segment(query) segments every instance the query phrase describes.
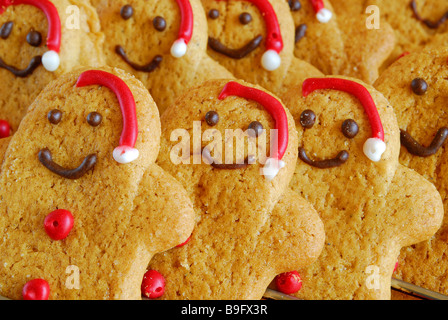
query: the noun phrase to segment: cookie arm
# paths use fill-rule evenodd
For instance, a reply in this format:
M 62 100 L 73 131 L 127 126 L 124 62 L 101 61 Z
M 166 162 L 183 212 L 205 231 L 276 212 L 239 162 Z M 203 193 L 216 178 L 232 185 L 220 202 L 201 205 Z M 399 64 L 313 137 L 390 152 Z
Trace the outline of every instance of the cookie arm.
M 0 139 L 0 171 L 1 169 L 1 164 L 3 163 L 5 156 L 7 148 L 9 145 L 11 138 L 12 137 L 10 137 L 6 138 Z
M 435 186 L 413 170 L 399 164 L 395 176 L 387 197 L 387 208 L 389 212 L 388 217 L 390 224 L 394 226 L 396 232 L 400 237 L 397 242 L 403 247 L 427 240 L 435 234 L 441 225 L 444 213 L 442 200 L 440 195 Z M 396 215 L 394 214 L 402 210 L 407 214 Z M 394 217 L 401 216 L 401 220 Z
M 276 263 L 275 268 L 277 274 L 303 268 L 313 263 L 319 256 L 323 248 L 325 240 L 325 236 L 324 225 L 318 214 L 311 204 L 303 198 L 297 193 L 291 190 L 287 190 L 274 208 L 271 215 L 271 225 L 277 230 L 271 230 L 269 234 L 265 234 L 266 245 L 270 245 L 273 247 L 271 261 Z
M 153 253 L 165 251 L 186 241 L 193 231 L 195 215 L 192 204 L 186 192 L 179 183 L 156 164 L 151 164 L 142 179 L 139 189 L 139 193 L 134 201 L 136 208 L 132 219 L 132 224 L 143 233 L 143 238 L 146 246 L 151 249 Z

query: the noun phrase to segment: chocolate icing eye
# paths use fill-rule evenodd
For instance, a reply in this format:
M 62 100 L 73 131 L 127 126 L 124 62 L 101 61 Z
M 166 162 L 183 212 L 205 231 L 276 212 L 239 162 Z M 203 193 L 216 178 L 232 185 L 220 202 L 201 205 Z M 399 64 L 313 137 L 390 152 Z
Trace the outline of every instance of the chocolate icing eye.
M 59 124 L 62 119 L 62 112 L 56 109 L 55 109 L 51 111 L 47 114 L 47 117 L 48 121 L 52 124 Z
M 263 132 L 263 126 L 260 122 L 256 121 L 252 121 L 248 127 L 249 131 L 248 132 L 249 136 L 253 137 L 257 137 L 261 135 Z
M 93 112 L 88 114 L 87 119 L 88 124 L 94 127 L 98 126 L 102 122 L 102 118 L 101 114 L 100 114 L 96 112 Z
M 414 93 L 418 95 L 424 95 L 426 92 L 428 88 L 428 85 L 425 80 L 424 80 L 420 78 L 415 78 L 411 83 L 411 88 Z
M 252 16 L 249 13 L 245 12 L 243 13 L 239 16 L 239 20 L 241 24 L 245 25 L 249 24 L 252 20 Z
M 4 23 L 0 29 L 0 38 L 5 39 L 7 39 L 10 35 L 12 31 L 13 26 L 13 22 L 11 21 Z
M 354 138 L 358 133 L 359 132 L 359 128 L 357 124 L 354 120 L 350 119 L 346 119 L 342 124 L 341 129 L 344 136 L 350 139 Z
M 35 31 L 31 31 L 27 34 L 26 39 L 26 40 L 31 46 L 35 47 L 39 47 L 41 45 L 42 41 L 42 36 L 40 32 Z
M 301 9 L 301 4 L 299 0 L 288 0 L 288 3 L 291 11 L 297 11 Z
M 208 14 L 209 18 L 213 19 L 214 20 L 218 18 L 220 14 L 218 10 L 216 9 L 211 9 Z
M 303 127 L 308 129 L 313 127 L 313 124 L 314 126 L 316 120 L 316 116 L 314 112 L 311 110 L 306 110 L 304 111 L 303 111 L 300 117 L 300 122 Z
M 121 8 L 120 14 L 123 19 L 126 20 L 130 19 L 133 16 L 134 12 L 133 7 L 130 5 L 126 5 Z
M 163 32 L 166 28 L 166 21 L 163 17 L 157 16 L 153 21 L 153 25 L 156 30 L 161 32 L 162 30 Z
M 205 120 L 209 126 L 216 126 L 219 121 L 219 116 L 217 112 L 215 111 L 210 111 L 206 113 Z

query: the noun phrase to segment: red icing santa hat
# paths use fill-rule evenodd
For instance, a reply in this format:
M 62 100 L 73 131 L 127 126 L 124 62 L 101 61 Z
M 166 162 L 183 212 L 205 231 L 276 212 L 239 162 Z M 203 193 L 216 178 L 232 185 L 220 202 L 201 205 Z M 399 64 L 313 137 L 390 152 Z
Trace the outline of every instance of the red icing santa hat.
M 107 87 L 114 92 L 118 99 L 123 119 L 123 128 L 119 143 L 119 146 L 114 149 L 113 154 L 114 159 L 119 163 L 123 164 L 131 162 L 137 159 L 139 155 L 139 151 L 135 147 L 138 134 L 138 125 L 136 111 L 136 105 L 134 97 L 131 91 L 124 81 L 118 77 L 105 71 L 95 70 L 90 70 L 81 74 L 77 80 L 76 87 L 82 87 L 92 85 L 99 85 Z
M 263 55 L 261 63 L 264 69 L 268 71 L 273 71 L 279 68 L 281 64 L 281 60 L 280 53 L 283 49 L 283 42 L 279 24 L 276 13 L 272 6 L 268 0 L 243 0 L 250 2 L 256 6 L 259 10 L 263 17 L 265 21 L 267 33 L 267 37 L 265 43 L 266 51 Z M 227 0 L 216 0 L 219 1 L 229 1 Z
M 177 3 L 180 9 L 181 20 L 180 23 L 180 27 L 177 40 L 173 44 L 171 48 L 171 55 L 176 58 L 180 58 L 184 56 L 187 50 L 187 46 L 192 37 L 193 31 L 194 20 L 193 11 L 189 0 L 176 0 Z
M 330 21 L 332 17 L 332 13 L 330 10 L 326 9 L 323 0 L 310 0 L 312 6 L 316 14 L 316 17 L 318 21 L 322 23 L 326 23 Z
M 375 162 L 380 161 L 382 155 L 386 149 L 386 145 L 384 141 L 384 132 L 381 120 L 375 103 L 369 91 L 362 85 L 354 81 L 338 78 L 311 78 L 304 81 L 302 91 L 303 89 L 303 96 L 306 97 L 312 92 L 316 90 L 327 89 L 343 91 L 354 95 L 362 104 L 370 122 L 372 133 L 372 137 L 365 142 L 363 150 L 365 155 L 371 160 Z
M 59 54 L 61 42 L 61 24 L 59 15 L 57 9 L 50 1 L 44 0 L 0 0 L 0 15 L 4 12 L 6 8 L 12 5 L 31 5 L 36 7 L 43 11 L 46 16 L 48 23 L 48 30 L 47 41 L 46 43 L 49 50 L 42 57 L 42 63 L 45 69 L 51 72 L 55 71 L 59 68 L 60 62 Z
M 275 128 L 277 131 L 277 144 L 270 148 L 275 151 L 267 160 L 263 169 L 263 175 L 269 180 L 273 180 L 278 173 L 278 171 L 286 165 L 282 160 L 288 146 L 289 137 L 288 122 L 286 112 L 281 102 L 269 94 L 261 90 L 255 88 L 244 86 L 236 82 L 232 81 L 225 85 L 218 98 L 220 101 L 230 96 L 235 96 L 253 100 L 259 103 L 268 111 L 275 121 Z

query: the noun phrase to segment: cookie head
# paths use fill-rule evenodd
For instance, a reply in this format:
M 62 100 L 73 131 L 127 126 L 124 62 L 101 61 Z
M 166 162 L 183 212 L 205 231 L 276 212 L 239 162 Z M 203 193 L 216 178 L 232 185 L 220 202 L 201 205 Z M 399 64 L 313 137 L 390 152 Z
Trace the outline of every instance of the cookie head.
M 301 141 L 299 149 L 299 164 L 315 169 L 345 171 L 344 167 L 358 167 L 362 164 L 366 165 L 363 169 L 379 167 L 373 170 L 388 171 L 393 175 L 393 169 L 397 162 L 398 152 L 396 147 L 398 142 L 394 135 L 397 129 L 393 124 L 394 115 L 387 111 L 388 107 L 386 99 L 366 85 L 352 79 L 340 77 L 308 78 L 301 88 L 296 88 L 291 91 L 301 91 L 288 97 L 285 102 L 293 112 Z
M 48 28 L 46 42 L 47 51 L 41 56 L 35 56 L 31 58 L 28 66 L 24 69 L 19 69 L 4 62 L 0 66 L 18 76 L 26 76 L 30 74 L 42 63 L 45 69 L 49 71 L 55 71 L 59 68 L 60 62 L 59 54 L 61 43 L 61 21 L 56 7 L 49 1 L 23 0 L 19 0 L 13 1 L 5 0 L 0 3 L 0 14 L 4 13 L 4 12 L 8 6 L 25 5 L 34 6 L 43 12 L 46 16 Z M 26 43 L 31 46 L 37 48 L 44 44 L 41 31 L 31 30 L 26 34 Z M 1 28 L 1 39 L 7 39 L 11 34 L 14 27 L 14 21 L 6 21 Z
M 280 68 L 283 62 L 289 64 L 289 61 L 283 61 L 285 58 L 284 49 L 288 53 L 289 45 L 284 39 L 286 31 L 284 24 L 278 19 L 277 8 L 278 4 L 265 0 L 246 0 L 242 1 L 218 0 L 203 1 L 204 7 L 208 15 L 209 35 L 208 45 L 211 56 L 232 71 L 238 66 L 244 66 L 255 63 L 267 71 L 274 71 Z
M 107 38 L 106 53 L 111 59 L 131 70 L 146 73 L 150 73 L 166 64 L 171 64 L 170 58 L 180 59 L 186 55 L 189 51 L 193 54 L 197 48 L 197 44 L 199 37 L 194 30 L 195 12 L 189 0 L 174 0 L 164 1 L 162 5 L 157 1 L 135 1 L 103 1 L 98 3 L 97 7 L 102 20 L 110 20 L 104 30 Z M 118 32 L 115 30 L 123 30 Z
M 176 102 L 174 106 L 162 115 L 164 126 L 164 137 L 171 140 L 164 147 L 168 149 L 161 152 L 161 157 L 172 157 L 164 160 L 179 164 L 176 169 L 190 171 L 192 175 L 186 174 L 182 176 L 195 176 L 198 180 L 206 173 L 218 181 L 223 178 L 228 179 L 237 179 L 243 175 L 245 180 L 250 177 L 260 181 L 260 184 L 268 186 L 289 175 L 297 151 L 290 147 L 297 141 L 291 117 L 278 98 L 259 88 L 240 81 L 228 81 L 220 80 L 207 82 Z M 172 142 L 176 132 L 184 132 L 181 143 Z

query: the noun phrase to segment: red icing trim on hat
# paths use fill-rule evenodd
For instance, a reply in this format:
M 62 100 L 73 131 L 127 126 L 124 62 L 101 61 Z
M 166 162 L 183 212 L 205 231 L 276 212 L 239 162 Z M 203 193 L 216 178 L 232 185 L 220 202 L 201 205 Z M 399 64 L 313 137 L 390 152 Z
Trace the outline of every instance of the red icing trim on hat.
M 276 13 L 269 1 L 265 0 L 243 0 L 249 2 L 255 5 L 259 10 L 263 17 L 265 21 L 267 31 L 266 46 L 266 50 L 273 50 L 279 53 L 283 50 L 283 46 L 284 46 L 280 28 L 278 20 Z M 229 1 L 227 0 L 216 0 L 219 1 Z
M 76 87 L 82 87 L 92 85 L 99 85 L 107 87 L 114 92 L 118 99 L 123 117 L 123 128 L 120 140 L 120 146 L 126 146 L 134 148 L 135 146 L 138 134 L 138 125 L 136 113 L 136 105 L 134 97 L 131 91 L 125 82 L 118 77 L 108 72 L 97 70 L 90 70 L 81 74 L 77 80 Z
M 0 0 L 0 15 L 4 12 L 6 8 L 12 5 L 21 5 L 19 4 L 31 5 L 43 11 L 46 16 L 48 23 L 47 47 L 51 50 L 59 53 L 61 44 L 61 24 L 59 14 L 55 6 L 50 1 L 44 0 Z
M 303 91 L 303 96 L 306 97 L 312 92 L 316 90 L 327 89 L 343 91 L 355 96 L 360 101 L 363 106 L 371 124 L 372 138 L 376 138 L 382 140 L 384 143 L 384 131 L 380 117 L 374 101 L 369 91 L 362 85 L 356 82 L 344 79 L 336 78 L 309 78 L 304 81 L 302 89 Z
M 183 39 L 187 45 L 192 38 L 194 22 L 194 17 L 192 8 L 189 0 L 176 0 L 177 3 L 180 9 L 181 20 L 180 27 L 178 35 L 178 39 Z
M 316 12 L 314 13 L 317 13 L 323 9 L 325 8 L 323 1 L 324 0 L 310 0 L 312 6 L 314 11 Z
M 286 113 L 282 103 L 271 95 L 261 90 L 245 86 L 233 81 L 226 84 L 219 96 L 218 99 L 222 100 L 230 96 L 235 96 L 253 100 L 259 103 L 268 111 L 275 121 L 275 127 L 278 131 L 277 159 L 281 161 L 287 149 L 289 137 L 288 121 Z

